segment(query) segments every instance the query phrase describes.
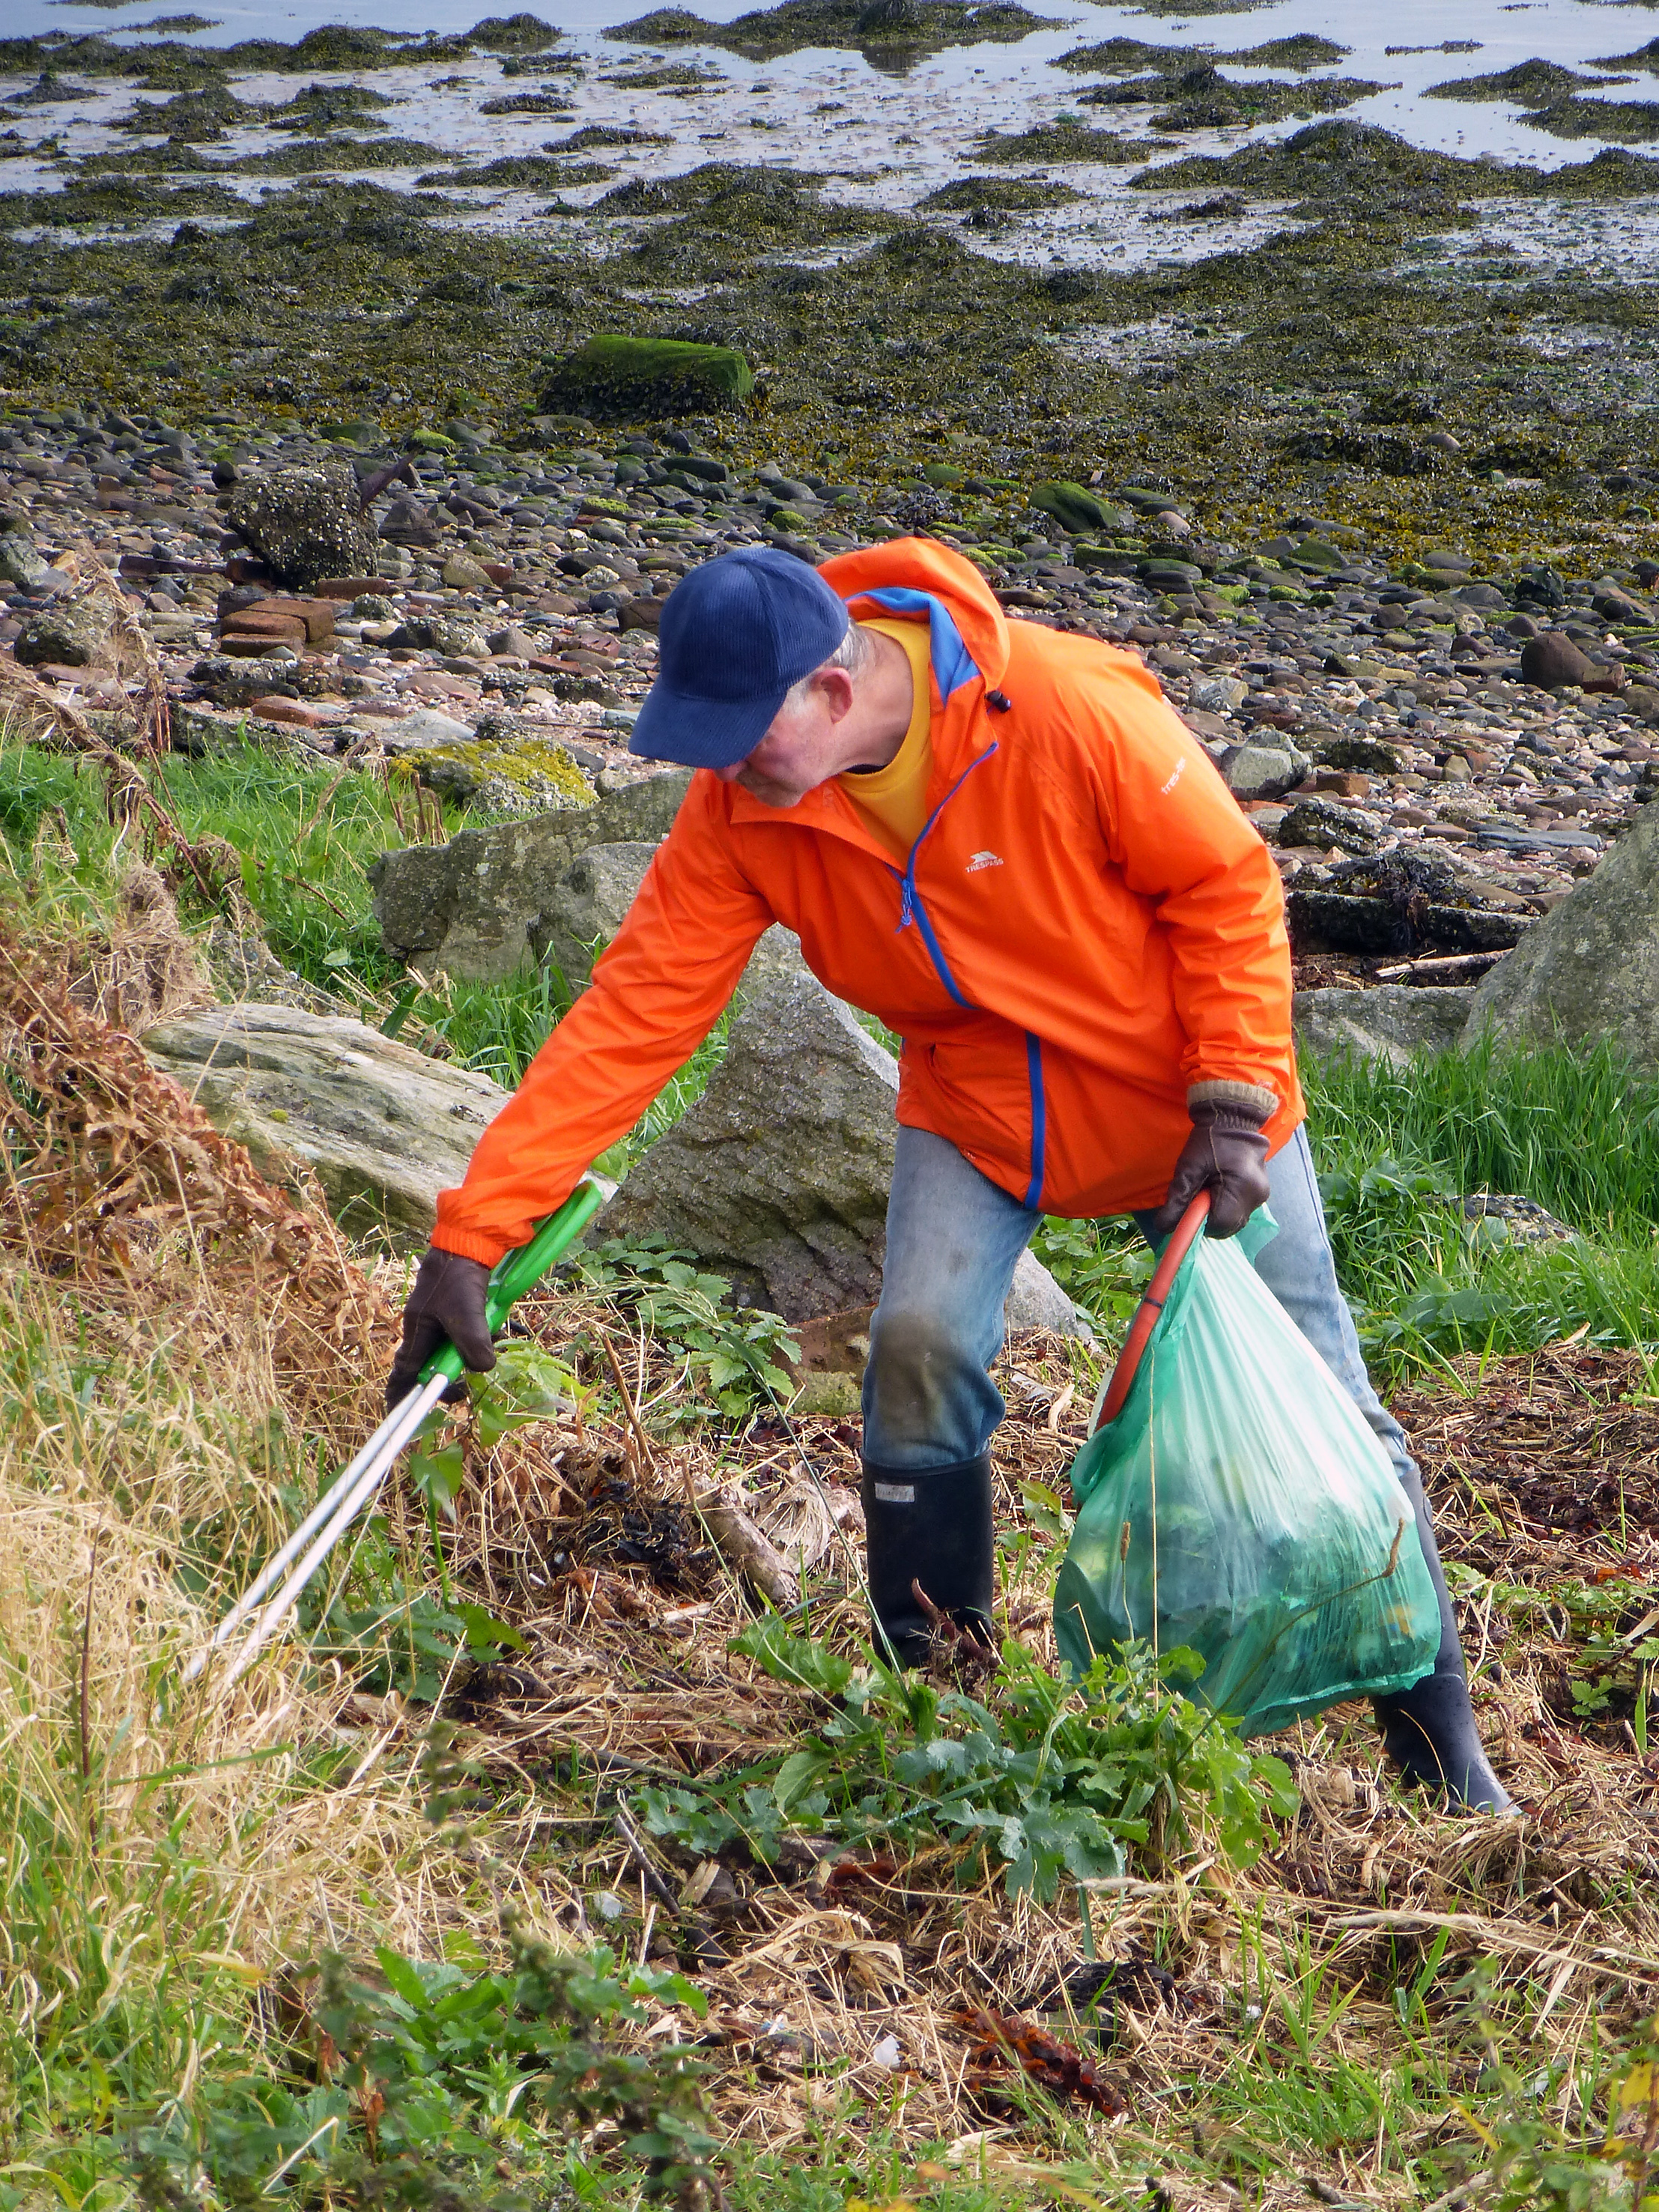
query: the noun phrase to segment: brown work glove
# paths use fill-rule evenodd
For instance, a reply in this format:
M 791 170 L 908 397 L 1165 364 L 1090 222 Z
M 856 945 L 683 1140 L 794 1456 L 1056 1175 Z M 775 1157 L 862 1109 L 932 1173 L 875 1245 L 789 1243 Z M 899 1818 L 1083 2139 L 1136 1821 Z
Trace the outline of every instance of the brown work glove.
M 1242 1103 L 1204 1102 L 1191 1107 L 1192 1132 L 1179 1155 L 1165 1202 L 1152 1218 L 1152 1232 L 1159 1242 L 1173 1231 L 1197 1193 L 1207 1188 L 1212 1194 L 1206 1234 L 1223 1239 L 1235 1236 L 1258 1207 L 1268 1201 L 1267 1142 L 1262 1128 L 1267 1115 Z
M 485 1316 L 485 1292 L 491 1271 L 481 1263 L 434 1247 L 424 1255 L 404 1312 L 402 1341 L 386 1386 L 388 1411 L 403 1400 L 417 1383 L 421 1369 L 446 1340 L 454 1343 L 470 1371 L 485 1373 L 497 1364 Z M 459 1402 L 467 1395 L 465 1380 L 453 1383 L 443 1394 L 446 1402 Z

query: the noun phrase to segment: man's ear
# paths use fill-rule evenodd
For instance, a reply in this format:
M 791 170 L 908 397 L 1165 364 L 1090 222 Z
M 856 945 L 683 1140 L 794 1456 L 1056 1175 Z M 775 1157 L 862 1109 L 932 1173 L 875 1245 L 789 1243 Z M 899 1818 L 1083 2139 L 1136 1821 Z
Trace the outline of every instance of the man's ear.
M 854 686 L 848 671 L 837 667 L 828 667 L 816 672 L 813 679 L 814 688 L 819 690 L 824 699 L 832 723 L 837 723 L 851 711 L 854 696 Z

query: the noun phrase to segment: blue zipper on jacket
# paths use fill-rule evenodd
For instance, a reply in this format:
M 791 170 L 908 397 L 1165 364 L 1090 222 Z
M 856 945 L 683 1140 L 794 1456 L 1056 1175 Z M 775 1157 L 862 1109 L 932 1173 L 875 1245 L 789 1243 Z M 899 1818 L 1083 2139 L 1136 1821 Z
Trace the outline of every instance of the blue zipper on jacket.
M 1046 1143 L 1046 1109 L 1041 1040 L 1035 1033 L 1026 1032 L 1028 1073 L 1031 1106 L 1031 1177 L 1024 1202 L 1030 1210 L 1039 1211 L 1044 1176 Z
M 975 758 L 957 780 L 927 820 L 912 847 L 904 870 L 892 869 L 901 882 L 901 913 L 896 934 L 915 923 L 941 981 L 953 1000 L 963 1008 L 973 1010 L 973 1004 L 959 988 L 949 968 L 915 883 L 915 867 L 921 847 L 948 804 L 975 769 L 1000 749 L 995 742 Z M 1045 1170 L 1046 1133 L 1046 1106 L 1040 1037 L 1027 1031 L 1026 1046 L 1031 1114 L 1031 1176 L 1024 1202 L 1033 1212 L 1039 1207 Z
M 900 919 L 896 933 L 900 933 L 914 921 L 917 926 L 942 983 L 955 1002 L 964 1008 L 971 1008 L 973 1003 L 961 992 L 951 973 L 916 887 L 915 867 L 921 848 L 948 804 L 972 773 L 1000 749 L 995 742 L 969 764 L 928 817 L 910 850 L 904 871 L 892 870 L 899 877 L 902 894 Z

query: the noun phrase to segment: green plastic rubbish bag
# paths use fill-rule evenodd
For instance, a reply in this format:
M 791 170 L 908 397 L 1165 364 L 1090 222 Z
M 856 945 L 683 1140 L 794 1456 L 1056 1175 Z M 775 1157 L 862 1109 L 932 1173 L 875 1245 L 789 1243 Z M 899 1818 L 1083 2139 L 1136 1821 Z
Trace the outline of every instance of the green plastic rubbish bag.
M 1062 1658 L 1081 1671 L 1094 1654 L 1139 1636 L 1164 1652 L 1188 1645 L 1205 1661 L 1202 1676 L 1181 1685 L 1212 1709 L 1238 1717 L 1246 1735 L 1273 1731 L 1352 1695 L 1399 1692 L 1432 1670 L 1442 1632 L 1437 1606 L 1410 1504 L 1385 1451 L 1351 1399 L 1256 1273 L 1251 1258 L 1278 1231 L 1264 1209 L 1232 1240 L 1199 1237 L 1178 1273 L 1121 1413 L 1084 1445 L 1070 1472 L 1080 1508 L 1054 1593 L 1055 1633 Z

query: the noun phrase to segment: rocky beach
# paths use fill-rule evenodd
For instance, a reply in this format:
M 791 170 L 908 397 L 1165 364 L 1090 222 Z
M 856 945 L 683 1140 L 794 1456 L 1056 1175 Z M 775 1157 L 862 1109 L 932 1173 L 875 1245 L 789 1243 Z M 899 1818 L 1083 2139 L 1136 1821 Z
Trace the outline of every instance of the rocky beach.
M 1064 21 L 918 0 L 859 13 L 794 0 L 720 27 L 671 9 L 582 40 L 525 15 L 422 37 L 341 27 L 224 46 L 185 42 L 166 18 L 140 39 L 56 30 L 0 41 L 6 175 L 0 260 L 0 646 L 67 700 L 107 712 L 123 692 L 93 566 L 113 572 L 160 662 L 182 748 L 277 742 L 356 764 L 385 758 L 476 820 L 585 801 L 631 776 L 626 725 L 650 678 L 659 602 L 690 562 L 764 539 L 812 559 L 878 538 L 928 532 L 958 544 L 1016 618 L 1081 629 L 1143 655 L 1277 854 L 1310 981 L 1462 955 L 1468 981 L 1596 863 L 1653 790 L 1659 707 L 1650 250 L 1659 162 L 1638 151 L 1659 47 L 1612 57 L 1596 77 L 1542 61 L 1481 76 L 1460 41 L 1440 97 L 1509 104 L 1547 158 L 1522 163 L 1424 147 L 1346 112 L 1385 91 L 1322 37 L 1068 40 Z M 747 128 L 757 159 L 728 143 L 779 61 L 840 84 L 855 67 L 886 90 L 920 71 L 936 134 L 910 164 L 871 159 L 872 112 L 793 96 Z M 1004 72 L 967 128 L 935 62 L 1000 56 Z M 1006 58 L 1024 41 L 1043 49 L 1039 76 L 1071 90 L 1021 90 Z M 1605 108 L 1611 145 L 1576 144 Z

